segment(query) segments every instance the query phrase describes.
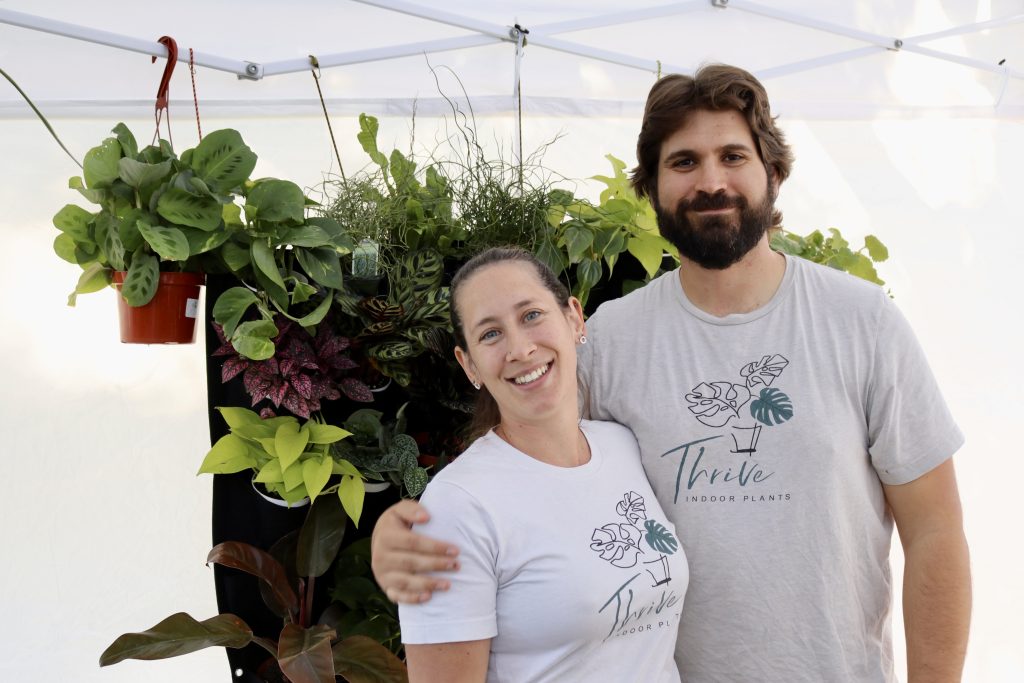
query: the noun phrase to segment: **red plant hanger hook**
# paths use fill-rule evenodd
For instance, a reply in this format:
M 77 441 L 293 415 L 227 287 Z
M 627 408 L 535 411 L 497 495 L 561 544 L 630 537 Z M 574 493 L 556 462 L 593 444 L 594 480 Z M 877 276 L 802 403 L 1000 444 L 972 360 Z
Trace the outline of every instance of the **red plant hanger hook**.
M 156 130 L 154 136 L 154 144 L 159 140 L 162 112 L 166 111 L 167 117 L 168 138 L 173 149 L 173 138 L 171 134 L 169 107 L 169 87 L 172 74 L 178 60 L 178 49 L 176 41 L 169 36 L 162 36 L 157 42 L 165 46 L 168 52 L 167 60 L 156 95 L 155 112 Z M 152 62 L 156 63 L 157 57 L 152 56 Z

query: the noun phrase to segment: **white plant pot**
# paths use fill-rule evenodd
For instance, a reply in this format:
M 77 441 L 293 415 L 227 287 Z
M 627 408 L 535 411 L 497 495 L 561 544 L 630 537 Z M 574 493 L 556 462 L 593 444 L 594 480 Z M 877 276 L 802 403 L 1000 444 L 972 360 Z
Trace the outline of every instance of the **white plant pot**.
M 310 502 L 309 498 L 304 498 L 292 504 L 280 498 L 269 495 L 262 490 L 253 479 L 251 483 L 253 490 L 262 498 L 269 503 L 279 507 L 290 508 L 299 508 L 308 505 Z
M 390 482 L 378 482 L 364 481 L 364 488 L 367 493 L 375 493 L 380 492 L 385 490 L 390 487 Z

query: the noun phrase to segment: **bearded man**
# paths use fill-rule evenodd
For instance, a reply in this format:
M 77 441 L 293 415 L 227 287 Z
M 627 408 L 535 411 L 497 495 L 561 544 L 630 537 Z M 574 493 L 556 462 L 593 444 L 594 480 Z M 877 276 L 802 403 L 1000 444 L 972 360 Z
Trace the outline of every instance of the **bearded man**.
M 710 64 L 690 76 L 672 75 L 659 80 L 649 94 L 637 147 L 634 189 L 652 199 L 662 234 L 680 250 L 680 267 L 622 298 L 603 305 L 588 322 L 589 344 L 581 348 L 579 365 L 593 418 L 621 422 L 636 433 L 652 489 L 678 532 L 690 564 L 690 582 L 680 623 L 676 657 L 683 680 L 692 683 L 728 681 L 895 681 L 890 626 L 891 583 L 889 551 L 894 522 L 905 553 L 903 596 L 909 682 L 959 681 L 962 672 L 971 606 L 969 560 L 952 457 L 963 443 L 910 326 L 880 288 L 833 269 L 774 252 L 769 245 L 769 230 L 782 224 L 774 202 L 794 157 L 775 121 L 763 86 L 746 70 Z M 375 529 L 373 565 L 376 578 L 394 600 L 416 602 L 450 585 L 443 575 L 423 573 L 457 568 L 456 548 L 411 533 L 410 524 L 426 519 L 427 511 L 411 502 L 389 509 Z

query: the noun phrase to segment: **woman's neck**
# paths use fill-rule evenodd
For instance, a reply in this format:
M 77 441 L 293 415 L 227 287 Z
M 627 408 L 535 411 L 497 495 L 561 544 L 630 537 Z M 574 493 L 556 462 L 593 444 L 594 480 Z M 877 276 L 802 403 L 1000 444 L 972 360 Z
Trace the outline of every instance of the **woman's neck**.
M 588 463 L 591 456 L 589 445 L 579 426 L 579 422 L 573 415 L 553 421 L 535 424 L 503 419 L 495 429 L 497 435 L 516 449 L 542 462 L 559 467 L 575 467 Z

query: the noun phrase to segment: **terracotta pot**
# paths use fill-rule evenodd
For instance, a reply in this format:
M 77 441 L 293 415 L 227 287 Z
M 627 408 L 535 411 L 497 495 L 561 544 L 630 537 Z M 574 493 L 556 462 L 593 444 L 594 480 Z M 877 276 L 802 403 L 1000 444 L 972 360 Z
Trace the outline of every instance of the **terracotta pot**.
M 199 289 L 205 279 L 204 275 L 196 273 L 164 272 L 160 273 L 159 285 L 152 300 L 144 306 L 130 307 L 119 292 L 125 277 L 126 272 L 114 272 L 113 282 L 118 291 L 118 300 L 121 343 L 156 344 L 176 344 L 195 343 L 195 320 L 199 314 Z

